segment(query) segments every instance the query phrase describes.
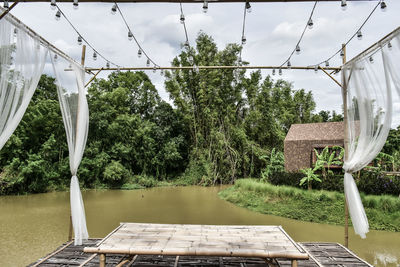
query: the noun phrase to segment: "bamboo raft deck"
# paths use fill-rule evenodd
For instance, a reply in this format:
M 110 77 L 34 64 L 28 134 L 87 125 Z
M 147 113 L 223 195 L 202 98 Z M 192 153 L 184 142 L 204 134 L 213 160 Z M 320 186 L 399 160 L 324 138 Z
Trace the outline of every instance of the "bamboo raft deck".
M 29 266 L 44 266 L 48 267 L 55 266 L 146 266 L 150 267 L 161 266 L 238 266 L 242 267 L 249 266 L 286 266 L 317 267 L 326 266 L 349 267 L 372 266 L 358 257 L 348 249 L 339 244 L 333 243 L 295 243 L 280 226 L 234 226 L 147 224 L 123 223 L 103 239 L 90 239 L 81 246 L 74 246 L 72 241 L 65 244 L 52 253 Z

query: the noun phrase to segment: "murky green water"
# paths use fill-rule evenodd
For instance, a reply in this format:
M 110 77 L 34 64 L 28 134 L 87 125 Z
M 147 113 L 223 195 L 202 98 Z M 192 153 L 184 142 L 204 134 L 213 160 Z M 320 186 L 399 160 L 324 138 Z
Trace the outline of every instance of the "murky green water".
M 122 222 L 143 222 L 166 223 L 268 225 L 282 225 L 287 232 L 297 241 L 322 241 L 343 243 L 343 227 L 303 222 L 278 217 L 259 214 L 233 205 L 218 198 L 217 193 L 221 188 L 187 187 L 167 187 L 142 190 L 124 191 L 120 190 L 102 191 L 88 191 L 83 193 L 85 203 L 89 233 L 91 237 L 103 237 L 116 227 Z M 36 260 L 54 249 L 67 239 L 69 223 L 69 194 L 63 192 L 23 196 L 12 196 L 0 197 L 0 266 L 23 266 Z M 365 241 L 356 236 L 350 228 L 350 248 L 365 260 L 377 266 L 400 266 L 400 233 L 394 233 L 378 231 L 370 231 Z

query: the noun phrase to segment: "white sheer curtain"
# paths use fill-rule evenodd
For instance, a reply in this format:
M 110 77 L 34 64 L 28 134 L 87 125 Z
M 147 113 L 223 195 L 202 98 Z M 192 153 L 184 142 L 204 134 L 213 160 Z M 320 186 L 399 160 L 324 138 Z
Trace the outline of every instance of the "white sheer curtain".
M 43 70 L 48 49 L 43 47 L 38 39 L 29 35 L 26 30 L 25 26 L 16 21 L 11 17 L 7 15 L 0 22 L 0 149 L 1 149 L 17 127 L 23 116 L 35 91 Z
M 399 55 L 400 49 L 399 35 L 391 35 L 387 39 L 382 41 L 377 45 L 365 53 L 344 65 L 342 71 L 342 79 L 343 85 L 347 87 L 348 119 L 349 132 L 348 133 L 349 141 L 348 156 L 345 160 L 343 167 L 345 171 L 344 184 L 345 194 L 355 232 L 363 238 L 365 238 L 369 228 L 368 220 L 356 185 L 353 178 L 352 173 L 359 171 L 371 162 L 377 155 L 385 144 L 391 126 L 392 118 L 392 88 L 395 87 L 400 94 L 400 59 Z M 397 51 L 393 51 L 396 45 Z
M 62 115 L 65 127 L 69 151 L 70 169 L 72 175 L 70 187 L 70 191 L 71 213 L 75 239 L 74 241 L 75 245 L 81 245 L 83 240 L 88 240 L 88 233 L 86 225 L 85 211 L 77 177 L 77 171 L 82 158 L 87 139 L 89 120 L 89 114 L 84 85 L 84 69 L 79 65 L 73 62 L 68 61 L 60 57 L 57 59 L 50 53 L 52 59 L 53 67 L 56 78 L 56 82 Z M 70 71 L 65 69 L 71 68 Z

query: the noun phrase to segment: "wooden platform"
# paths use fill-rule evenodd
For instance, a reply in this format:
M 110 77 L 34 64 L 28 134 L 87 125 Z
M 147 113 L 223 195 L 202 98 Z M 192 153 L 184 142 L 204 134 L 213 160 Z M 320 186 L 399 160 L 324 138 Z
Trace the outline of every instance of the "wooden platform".
M 179 258 L 172 256 L 150 255 L 138 255 L 130 259 L 125 255 L 117 255 L 107 256 L 107 266 L 117 266 L 118 264 L 125 263 L 119 266 L 138 266 L 151 267 L 166 266 L 197 267 L 203 266 L 206 267 L 216 266 L 237 267 L 255 267 L 268 266 L 268 264 L 265 260 L 258 258 L 228 257 L 206 257 L 180 256 Z M 339 244 L 333 243 L 296 243 L 309 253 L 310 257 L 308 260 L 298 260 L 298 267 L 319 267 L 323 266 L 332 267 L 363 267 L 372 266 Z M 83 247 L 94 247 L 102 239 L 90 239 L 81 246 L 74 246 L 73 242 L 69 242 L 59 247 L 53 252 L 34 263 L 28 266 L 56 267 L 65 266 L 74 266 L 97 267 L 99 264 L 99 258 L 97 254 L 91 254 L 83 252 Z M 275 266 L 287 267 L 291 265 L 290 260 L 278 259 Z M 269 266 L 274 266 L 270 263 Z

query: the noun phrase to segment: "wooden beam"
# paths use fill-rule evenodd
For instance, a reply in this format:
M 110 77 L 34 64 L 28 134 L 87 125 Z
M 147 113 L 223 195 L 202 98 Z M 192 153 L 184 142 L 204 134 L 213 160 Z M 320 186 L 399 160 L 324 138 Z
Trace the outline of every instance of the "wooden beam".
M 343 86 L 331 75 L 331 74 L 326 71 L 323 67 L 319 66 L 320 69 L 329 77 L 338 85 L 341 87 Z
M 198 70 L 217 69 L 273 69 L 277 70 L 281 69 L 304 70 L 313 70 L 316 68 L 313 66 L 293 66 L 289 68 L 286 66 L 197 66 Z M 87 71 L 97 71 L 101 70 L 106 71 L 131 71 L 150 70 L 154 70 L 154 67 L 136 67 L 104 68 L 92 68 L 88 67 L 84 69 Z M 183 66 L 181 67 L 156 67 L 156 70 L 192 70 L 194 66 Z M 337 72 L 342 69 L 339 67 L 328 67 L 324 70 L 329 70 Z
M 98 70 L 90 80 L 86 83 L 84 87 L 86 88 L 97 76 L 103 69 L 102 68 Z
M 115 3 L 113 2 L 122 3 L 182 3 L 203 3 L 203 0 L 115 0 L 117 1 L 111 0 L 79 0 L 79 3 L 86 2 L 96 2 L 101 3 L 99 2 Z M 287 3 L 292 2 L 296 3 L 303 2 L 315 2 L 315 0 L 251 0 L 250 3 L 257 3 L 261 2 L 266 3 L 273 3 L 280 2 Z M 233 3 L 237 2 L 238 3 L 244 3 L 246 0 L 209 0 L 209 3 L 229 3 L 227 2 Z M 23 0 L 19 2 L 50 2 L 47 0 Z M 342 0 L 319 0 L 319 2 L 339 2 Z M 64 2 L 71 3 L 71 0 L 57 0 L 57 3 Z M 350 1 L 364 1 L 362 2 L 371 1 L 379 1 L 377 0 L 347 0 Z
M 17 5 L 19 1 L 15 1 L 8 9 L 4 9 L 6 10 L 0 15 L 0 20 L 6 15 Z

